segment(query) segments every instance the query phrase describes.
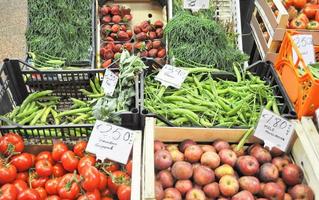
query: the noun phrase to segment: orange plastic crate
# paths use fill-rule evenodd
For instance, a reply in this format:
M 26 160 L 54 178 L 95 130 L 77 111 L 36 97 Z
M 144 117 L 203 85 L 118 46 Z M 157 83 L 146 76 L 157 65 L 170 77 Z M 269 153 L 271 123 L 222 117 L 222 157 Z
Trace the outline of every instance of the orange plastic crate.
M 319 108 L 319 79 L 315 79 L 307 65 L 306 65 L 298 48 L 293 40 L 291 36 L 299 33 L 291 31 L 286 33 L 280 48 L 279 54 L 276 60 L 275 64 L 275 68 L 284 86 L 291 101 L 294 105 L 299 119 L 303 116 L 308 116 L 313 115 L 316 109 Z M 293 58 L 293 53 L 292 48 L 296 51 L 298 58 L 296 63 L 294 65 Z M 319 45 L 314 47 L 315 52 L 317 61 L 319 57 Z M 301 75 L 298 71 L 298 67 L 303 67 L 305 73 Z

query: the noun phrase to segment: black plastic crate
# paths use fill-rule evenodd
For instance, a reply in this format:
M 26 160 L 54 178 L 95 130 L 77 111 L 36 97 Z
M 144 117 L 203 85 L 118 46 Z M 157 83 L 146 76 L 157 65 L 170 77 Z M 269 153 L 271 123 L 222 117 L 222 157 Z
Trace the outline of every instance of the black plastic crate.
M 273 93 L 275 97 L 281 116 L 290 119 L 296 119 L 297 117 L 296 113 L 293 106 L 277 74 L 276 73 L 272 63 L 270 62 L 265 62 L 259 61 L 246 68 L 254 75 L 261 77 L 261 79 L 267 82 L 273 89 Z M 140 106 L 141 114 L 141 127 L 144 127 L 144 123 L 145 117 L 154 117 L 158 119 L 162 122 L 169 126 L 177 126 L 171 122 L 164 117 L 154 113 L 150 113 L 147 109 L 144 108 L 144 78 L 151 72 L 155 69 L 162 68 L 162 66 L 152 60 L 145 60 L 145 62 L 149 67 L 144 73 L 140 75 L 140 89 L 141 95 L 140 93 L 141 108 Z M 236 78 L 233 74 L 224 72 L 220 72 L 216 73 L 212 73 L 211 75 L 213 79 L 236 80 Z M 247 127 L 231 127 L 234 128 L 249 128 Z
M 53 95 L 61 97 L 58 107 L 60 109 L 69 108 L 72 103 L 69 98 L 72 97 L 83 100 L 87 100 L 87 97 L 77 90 L 82 89 L 90 89 L 89 82 L 93 77 L 97 77 L 101 80 L 104 75 L 105 69 L 97 69 L 70 71 L 49 71 L 21 70 L 21 66 L 24 65 L 30 67 L 27 63 L 17 60 L 12 60 L 6 59 L 3 66 L 0 70 L 0 116 L 13 110 L 14 107 L 20 105 L 27 96 L 32 92 L 46 90 L 53 90 Z M 62 139 L 65 141 L 70 141 L 74 139 L 87 138 L 93 128 L 93 124 L 88 124 L 72 125 L 74 124 L 60 125 L 22 126 L 18 124 L 7 126 L 0 126 L 0 133 L 15 132 L 22 134 L 28 142 L 40 142 L 46 144 L 54 139 Z M 135 90 L 137 91 L 130 111 L 126 112 L 120 114 L 121 120 L 120 126 L 132 129 L 139 129 L 138 93 L 138 81 L 136 78 L 135 85 Z

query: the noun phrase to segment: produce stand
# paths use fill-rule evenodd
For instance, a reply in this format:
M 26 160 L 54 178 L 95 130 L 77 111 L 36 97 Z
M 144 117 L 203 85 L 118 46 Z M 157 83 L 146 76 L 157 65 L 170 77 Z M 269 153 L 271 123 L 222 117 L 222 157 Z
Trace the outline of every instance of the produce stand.
M 302 117 L 301 122 L 303 128 L 308 140 L 312 147 L 313 151 L 316 155 L 318 158 L 319 156 L 319 150 L 318 146 L 319 142 L 319 135 L 318 130 L 315 125 L 311 117 Z

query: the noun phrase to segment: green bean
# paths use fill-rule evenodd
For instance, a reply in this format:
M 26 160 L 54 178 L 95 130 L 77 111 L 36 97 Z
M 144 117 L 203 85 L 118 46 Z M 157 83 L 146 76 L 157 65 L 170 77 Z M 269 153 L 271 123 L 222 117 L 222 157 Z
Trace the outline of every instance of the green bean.
M 15 117 L 19 118 L 22 118 L 28 116 L 33 113 L 37 111 L 38 111 L 38 107 L 36 107 L 32 108 L 32 109 L 19 114 Z
M 236 75 L 237 81 L 237 82 L 241 82 L 242 80 L 240 72 L 236 65 L 234 63 L 233 68 Z
M 99 93 L 95 86 L 94 82 L 90 79 L 89 83 L 92 90 L 94 94 L 99 94 Z
M 37 112 L 33 112 L 32 114 L 27 117 L 26 117 L 18 123 L 21 125 L 23 125 L 31 121 L 37 114 Z
M 79 89 L 79 91 L 83 93 L 85 95 L 92 95 L 94 94 L 84 89 Z
M 54 92 L 51 90 L 44 90 L 46 91 L 36 92 L 31 94 L 25 99 L 21 105 L 21 110 L 25 110 L 24 109 L 26 106 L 28 104 L 34 100 L 39 98 L 45 96 L 52 94 Z
M 164 99 L 162 100 L 171 101 L 180 101 L 188 103 L 190 102 L 188 99 L 180 96 L 167 96 L 162 98 Z
M 78 99 L 72 98 L 71 99 L 73 103 L 74 104 L 79 106 L 77 107 L 85 106 L 83 107 L 87 106 L 86 102 L 83 101 Z
M 47 109 L 44 111 L 42 116 L 41 117 L 40 122 L 42 123 L 46 123 L 47 118 L 49 113 L 50 113 L 51 107 L 50 106 L 45 108 Z
M 10 120 L 11 119 L 16 116 L 20 109 L 20 106 L 16 106 L 13 110 L 9 115 Z
M 30 123 L 30 125 L 35 125 L 38 120 L 39 120 L 41 116 L 44 112 L 46 109 L 47 108 L 44 108 L 38 111 L 36 116 L 34 117 Z
M 105 96 L 105 94 L 103 93 L 101 94 L 93 94 L 87 95 L 88 97 L 93 98 L 100 98 Z
M 188 118 L 184 117 L 180 117 L 172 121 L 172 123 L 178 125 L 178 126 L 188 121 Z
M 57 112 L 52 108 L 51 111 L 52 117 L 53 115 L 54 123 L 55 125 L 59 125 L 60 124 L 60 120 L 59 120 Z
M 173 109 L 172 108 L 171 113 L 183 115 L 187 115 L 194 119 L 195 119 L 196 123 L 197 122 L 199 121 L 199 117 L 193 112 L 189 110 L 185 109 Z
M 97 77 L 95 77 L 94 82 L 96 88 L 98 92 L 99 93 L 103 92 L 102 91 L 99 78 Z
M 71 115 L 78 113 L 85 113 L 92 110 L 92 108 L 88 107 L 84 107 L 86 108 L 82 108 L 71 110 L 66 111 L 59 113 L 58 113 L 57 117 L 60 117 L 64 116 Z
M 272 109 L 274 112 L 275 113 L 279 115 L 280 115 L 280 114 L 277 103 L 276 104 L 276 100 L 274 100 L 272 105 Z

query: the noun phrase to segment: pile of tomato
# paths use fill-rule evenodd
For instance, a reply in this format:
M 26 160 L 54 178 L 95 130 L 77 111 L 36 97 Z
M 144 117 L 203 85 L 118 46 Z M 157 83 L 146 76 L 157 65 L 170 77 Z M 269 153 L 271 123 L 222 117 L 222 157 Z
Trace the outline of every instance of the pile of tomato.
M 125 200 L 129 200 L 131 195 L 131 188 L 130 184 L 132 169 L 132 162 L 130 159 L 127 164 L 123 165 L 110 161 L 98 162 L 94 155 L 85 152 L 87 142 L 81 140 L 75 144 L 71 151 L 67 145 L 62 142 L 55 143 L 51 151 L 43 151 L 36 155 L 30 153 L 24 152 L 24 143 L 22 137 L 14 133 L 8 133 L 0 138 L 0 200 L 71 200 L 75 199 L 80 200 L 110 200 L 114 199 Z

